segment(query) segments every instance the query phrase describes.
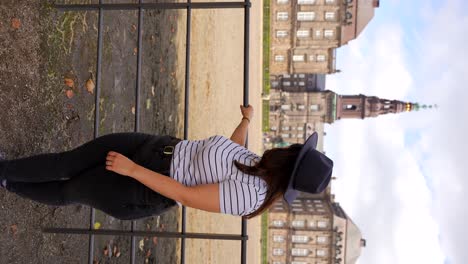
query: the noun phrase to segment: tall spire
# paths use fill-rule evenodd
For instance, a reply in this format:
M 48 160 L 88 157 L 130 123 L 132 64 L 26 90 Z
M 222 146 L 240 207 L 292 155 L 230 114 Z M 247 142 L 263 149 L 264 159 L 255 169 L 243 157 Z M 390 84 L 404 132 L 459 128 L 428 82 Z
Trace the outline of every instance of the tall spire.
M 431 105 L 427 105 L 425 104 L 421 105 L 418 103 L 416 103 L 415 106 L 415 111 L 419 111 L 421 108 L 424 109 L 431 109 L 436 108 L 437 110 L 438 106 L 437 104 Z

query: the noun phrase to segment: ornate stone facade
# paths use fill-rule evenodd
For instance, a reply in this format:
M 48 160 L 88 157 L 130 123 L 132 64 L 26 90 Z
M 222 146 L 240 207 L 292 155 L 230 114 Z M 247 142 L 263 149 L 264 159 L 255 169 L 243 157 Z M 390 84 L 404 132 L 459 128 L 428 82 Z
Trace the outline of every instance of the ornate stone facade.
M 375 96 L 355 95 L 340 95 L 328 90 L 317 92 L 289 92 L 284 89 L 272 89 L 270 93 L 270 109 L 269 118 L 270 130 L 265 135 L 265 140 L 270 144 L 266 144 L 267 147 L 284 146 L 296 143 L 303 143 L 313 132 L 317 132 L 319 136 L 318 145 L 318 150 L 323 150 L 323 136 L 327 134 L 324 131 L 324 123 L 330 124 L 338 120 L 345 118 L 358 118 L 362 119 L 390 113 L 400 113 L 419 109 L 418 104 L 395 100 L 381 99 Z
M 301 197 L 295 200 L 289 212 L 286 205 L 281 199 L 269 210 L 268 253 L 268 263 L 273 264 L 304 264 L 308 263 L 319 264 L 354 264 L 360 254 L 361 249 L 365 244 L 365 240 L 361 238 L 361 233 L 357 227 L 346 215 L 338 203 L 334 203 L 330 197 L 323 197 L 309 198 Z
M 302 73 L 313 73 L 326 74 L 336 72 L 336 49 L 357 37 L 374 15 L 374 8 L 379 6 L 379 0 L 271 0 L 270 11 L 270 43 L 271 47 L 270 70 L 271 75 Z

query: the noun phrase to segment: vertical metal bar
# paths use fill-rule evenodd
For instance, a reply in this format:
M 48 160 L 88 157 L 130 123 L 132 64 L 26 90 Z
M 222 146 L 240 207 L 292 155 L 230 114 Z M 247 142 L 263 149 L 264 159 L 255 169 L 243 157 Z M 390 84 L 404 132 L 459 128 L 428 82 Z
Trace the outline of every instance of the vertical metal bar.
M 185 86 L 184 109 L 184 139 L 188 139 L 189 117 L 189 103 L 190 71 L 190 52 L 191 30 L 191 17 L 192 5 L 191 0 L 187 0 L 187 4 L 188 4 L 187 8 L 186 23 L 186 45 L 185 78 Z M 184 205 L 182 208 L 182 218 L 181 233 L 182 235 L 186 234 L 186 209 Z M 185 243 L 186 241 L 184 236 L 181 240 L 181 264 L 185 264 Z
M 96 77 L 95 103 L 94 133 L 94 138 L 97 138 L 99 135 L 99 131 L 100 117 L 99 112 L 100 108 L 99 99 L 100 101 L 101 81 L 102 57 L 102 52 L 103 36 L 102 38 L 103 30 L 103 9 L 100 7 L 98 15 L 98 37 L 97 54 Z M 89 235 L 89 242 L 88 263 L 93 264 L 94 260 L 94 235 Z M 95 215 L 95 209 L 91 207 L 90 220 L 90 229 L 94 229 Z M 99 4 L 102 4 L 102 0 L 99 0 Z
M 135 102 L 135 123 L 134 132 L 140 132 L 140 101 L 141 75 L 142 53 L 142 41 L 143 19 L 143 10 L 141 5 L 138 10 L 138 27 L 137 50 L 137 74 L 136 79 Z M 130 263 L 135 264 L 136 260 L 136 237 L 132 235 L 131 238 L 131 256 Z M 137 222 L 132 220 L 131 225 L 131 232 L 135 231 L 137 226 Z M 141 4 L 143 0 L 139 0 L 139 4 Z
M 250 31 L 250 9 L 251 5 L 250 0 L 245 0 L 244 15 L 244 72 L 243 103 L 246 107 L 249 103 L 249 53 Z M 247 241 L 242 239 L 241 244 L 241 263 L 245 264 L 247 260 Z M 247 236 L 247 220 L 242 217 L 241 233 L 242 237 Z M 248 135 L 246 141 L 246 147 L 248 144 Z

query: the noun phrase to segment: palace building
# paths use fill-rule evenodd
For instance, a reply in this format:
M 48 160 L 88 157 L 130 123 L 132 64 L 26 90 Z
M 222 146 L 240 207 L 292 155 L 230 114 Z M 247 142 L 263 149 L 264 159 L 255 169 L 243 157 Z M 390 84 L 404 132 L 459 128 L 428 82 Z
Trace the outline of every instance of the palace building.
M 327 74 L 337 72 L 336 65 L 336 49 L 354 39 L 359 35 L 374 16 L 374 9 L 379 7 L 379 0 L 271 0 L 270 11 L 270 44 L 271 48 L 270 57 L 270 75 L 302 73 L 310 73 Z
M 339 95 L 329 90 L 314 92 L 305 91 L 299 92 L 293 91 L 291 92 L 286 89 L 272 89 L 270 92 L 270 107 L 269 117 L 270 131 L 266 133 L 266 137 L 272 142 L 271 146 L 278 146 L 273 143 L 281 142 L 283 146 L 298 143 L 303 143 L 313 132 L 317 132 L 319 136 L 318 149 L 323 148 L 324 123 L 330 124 L 340 119 L 353 118 L 363 119 L 391 113 L 396 113 L 407 112 L 420 109 L 418 104 L 395 100 L 381 99 L 375 96 L 355 95 Z

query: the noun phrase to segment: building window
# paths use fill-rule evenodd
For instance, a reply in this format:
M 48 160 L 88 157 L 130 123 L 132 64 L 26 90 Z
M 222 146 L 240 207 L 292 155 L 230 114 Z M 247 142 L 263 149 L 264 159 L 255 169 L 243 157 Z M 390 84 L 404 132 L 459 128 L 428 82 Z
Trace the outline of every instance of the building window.
M 298 0 L 298 4 L 314 4 L 315 2 L 315 0 Z
M 298 77 L 301 78 L 305 78 L 305 74 L 299 74 Z
M 305 221 L 303 220 L 296 220 L 292 221 L 292 226 L 298 228 L 306 227 L 305 226 Z
M 276 242 L 280 242 L 278 243 L 284 242 L 284 236 L 280 235 L 274 235 L 273 237 L 273 241 Z
M 357 106 L 355 105 L 349 104 L 347 104 L 343 106 L 343 109 L 346 110 L 357 110 Z
M 276 33 L 276 37 L 279 38 L 283 38 L 288 36 L 288 32 L 285 30 L 277 30 Z
M 299 131 L 303 131 L 303 127 L 302 126 L 298 126 L 300 127 L 297 127 L 298 132 Z
M 314 203 L 318 203 L 318 204 L 322 202 L 319 200 L 314 200 L 313 199 Z
M 281 62 L 285 60 L 283 59 L 285 59 L 283 55 L 275 55 L 274 59 L 275 59 L 276 62 Z
M 324 62 L 326 60 L 326 56 L 324 55 L 317 55 L 317 61 L 320 62 Z
M 324 36 L 328 38 L 330 38 L 334 36 L 334 31 L 329 29 L 328 30 L 324 30 Z
M 305 106 L 303 105 L 298 105 L 297 108 L 299 110 L 304 110 L 305 108 Z
M 281 220 L 274 220 L 272 223 L 273 226 L 278 227 L 283 227 L 285 224 L 285 222 Z
M 315 228 L 316 226 L 316 222 L 314 221 L 308 221 L 308 227 L 311 228 Z
M 281 109 L 284 110 L 290 110 L 291 109 L 291 105 L 289 104 L 283 104 L 285 105 L 281 105 Z
M 323 204 L 319 203 L 315 205 L 317 206 L 315 207 L 319 207 L 322 208 L 323 206 Z
M 325 12 L 325 20 L 335 20 L 335 12 Z
M 290 127 L 289 126 L 286 126 L 282 127 L 282 130 L 285 131 L 289 131 L 290 129 Z
M 274 248 L 273 251 L 273 255 L 278 256 L 282 255 L 284 254 L 284 250 L 279 248 Z
M 287 81 L 283 81 L 283 86 L 290 86 L 291 84 L 291 82 Z
M 318 236 L 317 239 L 317 243 L 323 243 L 321 244 L 326 243 L 327 243 L 327 237 L 323 236 Z
M 277 81 L 272 81 L 271 84 L 272 87 L 277 87 L 279 84 L 279 82 Z
M 335 0 L 326 0 L 325 3 L 328 4 L 334 4 L 335 2 Z
M 298 248 L 293 248 L 292 251 L 292 255 L 295 256 L 307 256 L 309 254 L 309 250 L 308 249 Z
M 323 213 L 326 211 L 323 209 L 317 209 L 318 212 Z
M 289 0 L 277 0 L 277 2 L 276 0 L 277 4 L 288 4 L 289 2 Z
M 269 129 L 272 131 L 276 131 L 277 129 L 277 127 L 275 126 L 273 126 Z
M 307 243 L 309 241 L 309 237 L 308 236 L 300 235 L 293 235 L 292 238 L 292 242 L 295 243 Z
M 326 251 L 322 249 L 318 249 L 316 252 L 316 255 L 320 257 L 322 257 L 326 256 Z
M 282 136 L 280 137 L 285 138 L 289 138 L 290 136 L 290 134 L 284 133 L 280 135 Z
M 303 212 L 303 209 L 301 208 L 293 208 L 292 211 L 295 212 Z
M 298 12 L 297 15 L 297 20 L 302 21 L 313 21 L 315 18 L 315 12 Z
M 313 111 L 319 111 L 319 105 L 315 104 L 311 104 L 313 105 L 310 105 L 310 110 Z
M 306 59 L 304 57 L 306 56 L 302 55 L 293 55 L 293 61 L 296 62 L 302 62 Z
M 318 226 L 320 228 L 326 228 L 328 225 L 326 221 L 318 221 L 317 227 Z
M 297 37 L 302 38 L 309 37 L 310 35 L 310 31 L 308 30 L 298 30 L 297 33 Z
M 315 37 L 317 38 L 321 38 L 322 36 L 322 30 L 315 30 Z
M 301 261 L 292 261 L 291 264 L 309 264 L 307 262 Z
M 305 86 L 305 82 L 303 81 L 301 81 L 297 83 L 299 84 L 297 85 L 301 86 Z
M 277 12 L 277 20 L 284 21 L 288 20 L 288 16 L 289 17 L 287 12 Z
M 284 262 L 276 261 L 274 261 L 273 264 L 284 264 Z

